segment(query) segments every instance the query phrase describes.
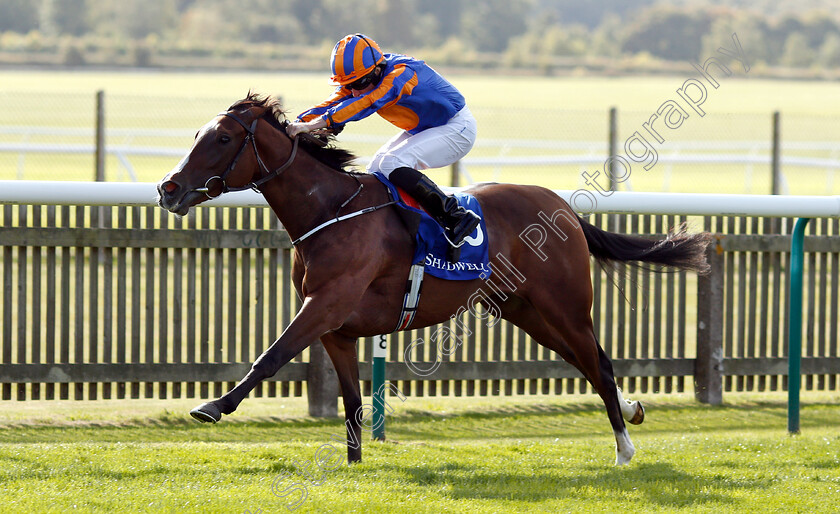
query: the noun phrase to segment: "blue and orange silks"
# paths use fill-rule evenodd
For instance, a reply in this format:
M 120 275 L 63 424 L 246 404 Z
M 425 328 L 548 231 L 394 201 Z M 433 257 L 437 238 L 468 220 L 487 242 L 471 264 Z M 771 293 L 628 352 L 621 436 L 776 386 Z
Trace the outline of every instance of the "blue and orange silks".
M 300 114 L 297 119 L 306 122 L 321 116 L 327 123 L 328 127 L 341 126 L 348 122 L 357 121 L 376 113 L 395 125 L 411 134 L 416 134 L 426 129 L 443 125 L 465 106 L 465 99 L 455 87 L 424 62 L 401 54 L 384 54 L 386 66 L 380 84 L 371 92 L 354 98 L 350 89 L 340 85 L 326 101 Z

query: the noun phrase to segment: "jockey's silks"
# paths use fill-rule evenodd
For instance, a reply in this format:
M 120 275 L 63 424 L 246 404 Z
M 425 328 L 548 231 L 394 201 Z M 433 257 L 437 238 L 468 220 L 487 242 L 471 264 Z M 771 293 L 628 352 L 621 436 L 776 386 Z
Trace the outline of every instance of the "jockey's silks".
M 465 106 L 464 97 L 455 87 L 424 62 L 404 55 L 386 53 L 384 74 L 378 87 L 369 93 L 354 98 L 350 89 L 340 85 L 329 98 L 322 103 L 300 114 L 297 119 L 305 122 L 321 116 L 330 127 L 360 120 L 376 113 L 403 130 L 415 134 L 429 128 L 443 125 Z

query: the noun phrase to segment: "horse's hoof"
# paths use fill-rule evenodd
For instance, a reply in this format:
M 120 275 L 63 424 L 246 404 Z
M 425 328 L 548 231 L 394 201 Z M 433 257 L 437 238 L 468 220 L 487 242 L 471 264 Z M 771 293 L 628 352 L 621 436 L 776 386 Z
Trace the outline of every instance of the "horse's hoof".
M 615 466 L 623 466 L 629 464 L 632 459 L 634 452 L 627 455 L 617 454 L 616 457 Z
M 629 421 L 630 424 L 637 425 L 641 424 L 644 420 L 645 415 L 645 411 L 641 401 L 636 401 L 636 411 L 632 418 Z
M 203 423 L 216 423 L 221 419 L 222 415 L 221 411 L 213 403 L 207 402 L 191 410 L 190 415 L 197 420 Z

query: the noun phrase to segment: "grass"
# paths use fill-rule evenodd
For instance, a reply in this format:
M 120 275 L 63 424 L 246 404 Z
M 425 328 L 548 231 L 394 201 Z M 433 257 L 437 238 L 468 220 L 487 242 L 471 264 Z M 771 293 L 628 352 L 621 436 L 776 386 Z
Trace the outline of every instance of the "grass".
M 364 463 L 317 474 L 316 451 L 343 436 L 341 421 L 308 419 L 302 399 L 248 399 L 237 413 L 215 426 L 193 424 L 184 414 L 195 400 L 5 403 L 0 414 L 0 500 L 6 512 L 123 511 L 282 512 L 294 496 L 281 498 L 271 493 L 297 484 L 309 493 L 299 512 L 616 512 L 626 510 L 646 512 L 830 512 L 840 491 L 840 401 L 836 394 L 810 393 L 803 395 L 802 434 L 793 438 L 786 434 L 784 395 L 729 394 L 725 406 L 703 406 L 686 396 L 647 396 L 648 420 L 630 432 L 639 453 L 628 467 L 614 468 L 614 441 L 599 401 L 592 396 L 449 399 L 408 398 L 405 403 L 391 402 L 395 409 L 387 424 L 388 443 L 364 442 Z
M 44 101 L 43 93 L 63 93 L 88 97 L 92 105 L 94 92 L 102 88 L 106 93 L 145 97 L 194 97 L 199 101 L 208 98 L 241 98 L 248 89 L 281 95 L 292 110 L 302 109 L 326 97 L 330 91 L 326 66 L 324 73 L 209 72 L 125 71 L 31 71 L 4 70 L 0 92 L 29 92 L 29 97 L 16 99 L 22 102 Z M 653 112 L 663 101 L 676 96 L 675 92 L 689 76 L 557 77 L 454 75 L 443 72 L 464 94 L 475 107 L 529 111 L 550 109 L 593 110 L 605 111 L 614 105 L 629 111 Z M 826 81 L 810 81 L 755 79 L 740 71 L 731 77 L 720 81 L 721 87 L 711 92 L 706 105 L 712 111 L 763 114 L 778 110 L 792 114 L 807 114 L 833 116 L 840 114 L 840 93 L 834 83 Z
M 231 73 L 3 71 L 0 99 L 5 111 L 3 125 L 67 127 L 92 127 L 95 90 L 106 90 L 106 123 L 109 128 L 177 129 L 183 136 L 111 137 L 109 145 L 159 146 L 188 151 L 195 131 L 226 106 L 245 95 L 248 89 L 280 95 L 292 115 L 322 100 L 331 90 L 324 73 Z M 491 180 L 535 184 L 568 190 L 587 187 L 580 173 L 601 169 L 607 150 L 527 149 L 501 143 L 481 145 L 482 140 L 516 141 L 521 140 L 606 142 L 607 136 L 607 110 L 615 105 L 619 110 L 619 143 L 623 144 L 665 101 L 679 98 L 675 92 L 688 77 L 493 77 L 465 75 L 449 77 L 464 93 L 479 123 L 479 143 L 469 155 L 476 157 L 547 155 L 574 155 L 580 162 L 574 165 L 536 166 L 473 166 L 465 170 L 473 181 Z M 829 82 L 755 80 L 741 72 L 708 93 L 703 117 L 692 113 L 679 129 L 665 131 L 666 142 L 657 148 L 663 154 L 674 151 L 674 143 L 704 141 L 770 141 L 771 112 L 782 111 L 782 142 L 839 140 L 840 127 L 833 121 L 840 112 L 840 91 Z M 638 191 L 728 192 L 766 193 L 770 191 L 769 173 L 763 166 L 700 164 L 685 165 L 660 163 L 647 172 L 638 165 L 626 186 Z M 0 153 L 0 179 L 25 178 L 43 180 L 89 180 L 92 176 L 92 155 L 26 154 Z M 835 178 L 836 170 L 791 166 L 784 169 L 791 194 L 840 194 L 840 179 Z M 368 156 L 395 131 L 392 126 L 375 116 L 358 123 L 342 135 L 341 144 L 359 155 Z M 158 181 L 181 157 L 129 156 L 127 161 L 140 181 Z M 107 180 L 130 180 L 125 163 L 112 156 L 107 159 Z M 90 143 L 89 139 L 67 136 L 30 136 L 28 143 Z M 811 157 L 837 160 L 836 150 L 805 153 Z M 430 172 L 437 181 L 448 182 L 448 170 Z M 19 142 L 21 136 L 1 135 L 0 141 Z M 803 152 L 790 148 L 783 155 L 799 155 Z

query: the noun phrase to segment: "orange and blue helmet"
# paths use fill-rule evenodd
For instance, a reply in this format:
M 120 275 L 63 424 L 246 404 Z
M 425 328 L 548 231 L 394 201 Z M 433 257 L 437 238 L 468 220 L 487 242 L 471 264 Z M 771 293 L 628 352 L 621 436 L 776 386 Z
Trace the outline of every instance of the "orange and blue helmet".
M 346 36 L 335 45 L 330 58 L 331 70 L 333 74 L 330 80 L 340 85 L 346 85 L 370 73 L 384 58 L 382 51 L 375 41 L 361 34 L 355 34 Z

